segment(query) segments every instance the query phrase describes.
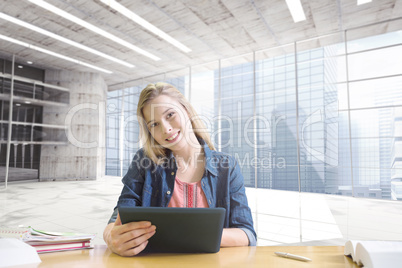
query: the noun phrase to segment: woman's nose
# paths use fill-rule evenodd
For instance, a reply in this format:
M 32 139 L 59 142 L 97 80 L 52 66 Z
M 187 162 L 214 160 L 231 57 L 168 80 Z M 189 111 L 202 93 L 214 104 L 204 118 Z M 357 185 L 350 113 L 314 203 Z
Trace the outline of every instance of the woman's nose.
M 164 133 L 168 133 L 172 131 L 172 128 L 170 124 L 166 122 L 164 123 L 163 124 L 163 131 Z

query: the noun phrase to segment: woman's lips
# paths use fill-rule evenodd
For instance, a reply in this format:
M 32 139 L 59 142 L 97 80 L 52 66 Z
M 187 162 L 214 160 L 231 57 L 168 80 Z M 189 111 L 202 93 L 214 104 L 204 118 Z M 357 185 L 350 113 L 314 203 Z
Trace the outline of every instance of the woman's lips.
M 175 142 L 178 138 L 180 134 L 180 131 L 178 131 L 178 132 L 167 139 L 165 140 L 168 141 L 170 143 L 171 143 Z

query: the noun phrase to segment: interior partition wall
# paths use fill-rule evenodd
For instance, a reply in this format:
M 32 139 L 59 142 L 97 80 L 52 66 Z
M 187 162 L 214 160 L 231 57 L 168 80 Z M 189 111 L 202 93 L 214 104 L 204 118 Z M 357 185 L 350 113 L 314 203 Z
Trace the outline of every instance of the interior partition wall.
M 7 187 L 7 181 L 35 180 L 39 179 L 40 158 L 42 146 L 49 145 L 65 145 L 67 141 L 66 132 L 66 127 L 62 125 L 47 124 L 43 119 L 43 109 L 46 107 L 53 107 L 58 108 L 68 106 L 69 100 L 69 89 L 54 85 L 44 83 L 45 71 L 21 60 L 13 56 L 12 58 L 0 59 L 0 185 Z

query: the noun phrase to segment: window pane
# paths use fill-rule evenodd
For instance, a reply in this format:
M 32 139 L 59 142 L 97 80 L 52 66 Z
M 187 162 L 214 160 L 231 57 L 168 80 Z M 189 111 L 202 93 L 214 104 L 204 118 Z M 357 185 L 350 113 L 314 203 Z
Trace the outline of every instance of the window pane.
M 338 161 L 338 134 L 339 125 L 338 116 L 338 91 L 337 76 L 332 73 L 337 70 L 338 58 L 333 56 L 333 51 L 325 48 L 318 48 L 308 52 L 305 51 L 301 53 L 308 55 L 302 63 L 298 64 L 298 78 L 305 78 L 305 84 L 299 84 L 298 96 L 299 114 L 300 139 L 299 143 L 300 149 L 300 191 L 320 193 L 329 193 L 334 194 L 338 193 L 338 173 L 337 169 Z
M 389 106 L 402 105 L 402 75 L 396 77 L 382 78 L 374 79 L 366 81 L 352 82 L 349 84 L 350 106 L 351 109 L 364 108 Z
M 398 181 L 398 155 L 402 155 L 401 148 L 398 144 L 401 134 L 398 134 L 399 120 L 402 116 L 400 108 L 385 108 L 383 109 L 370 109 L 351 112 L 352 138 L 352 152 L 353 176 L 355 192 L 364 192 L 366 197 L 370 197 L 369 193 L 376 193 L 376 198 L 391 199 L 391 181 Z
M 121 176 L 120 168 L 119 153 L 119 134 L 120 124 L 121 102 L 121 97 L 123 90 L 117 90 L 115 91 L 108 92 L 108 95 L 106 111 L 106 156 L 105 175 L 116 176 Z
M 192 68 L 192 74 L 189 96 L 190 96 L 190 100 L 194 108 L 204 123 L 207 129 L 206 131 L 210 134 L 213 144 L 217 145 L 217 140 L 218 136 L 215 132 L 215 124 L 214 120 L 218 114 L 218 105 L 216 105 L 214 100 L 218 85 L 218 78 L 215 74 L 215 71 L 219 66 L 218 62 L 214 62 L 209 64 L 199 66 Z
M 378 49 L 376 50 L 363 52 L 355 54 L 348 55 L 349 73 L 349 79 L 352 80 L 364 79 L 376 77 L 395 75 L 401 75 L 402 69 L 402 45 L 398 46 Z
M 256 96 L 257 148 L 257 156 L 260 163 L 257 173 L 257 187 L 296 191 L 299 189 L 297 159 L 297 144 L 296 123 L 295 67 L 294 60 L 293 46 L 283 47 L 282 52 L 288 53 L 280 55 L 277 50 L 274 57 L 271 58 L 272 51 L 268 50 L 260 53 L 256 53 L 257 62 L 256 63 Z
M 123 152 L 122 167 L 123 173 L 124 175 L 127 171 L 135 153 L 139 148 L 139 126 L 137 116 L 137 106 L 140 93 L 142 89 L 141 85 L 136 87 L 132 87 L 124 90 L 124 116 L 123 129 L 124 127 L 123 146 L 124 150 Z
M 220 95 L 216 89 L 215 94 L 215 98 L 219 100 L 220 97 L 221 110 L 220 121 L 216 121 L 216 129 L 220 123 L 221 131 L 220 140 L 218 144 L 220 150 L 233 156 L 238 160 L 244 179 L 246 186 L 251 187 L 255 186 L 255 167 L 253 161 L 255 158 L 254 150 L 253 119 L 253 96 L 254 88 L 252 55 L 246 55 L 236 58 L 232 58 L 221 62 L 222 66 L 221 73 L 221 88 Z M 219 77 L 219 72 L 216 70 L 215 75 Z

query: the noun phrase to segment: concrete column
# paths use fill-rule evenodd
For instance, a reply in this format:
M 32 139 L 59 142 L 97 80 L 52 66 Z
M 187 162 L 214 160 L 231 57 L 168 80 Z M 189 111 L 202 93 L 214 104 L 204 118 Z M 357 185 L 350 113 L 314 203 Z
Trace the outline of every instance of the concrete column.
M 60 180 L 95 180 L 99 178 L 104 174 L 105 166 L 105 110 L 107 95 L 107 86 L 102 77 L 98 74 L 67 71 L 51 70 L 45 72 L 45 83 L 58 85 L 70 89 L 70 102 L 69 106 L 65 108 L 53 107 L 44 107 L 43 116 L 43 123 L 46 124 L 66 125 L 68 129 L 66 133 L 68 145 L 43 145 L 41 149 L 39 176 L 39 181 Z

